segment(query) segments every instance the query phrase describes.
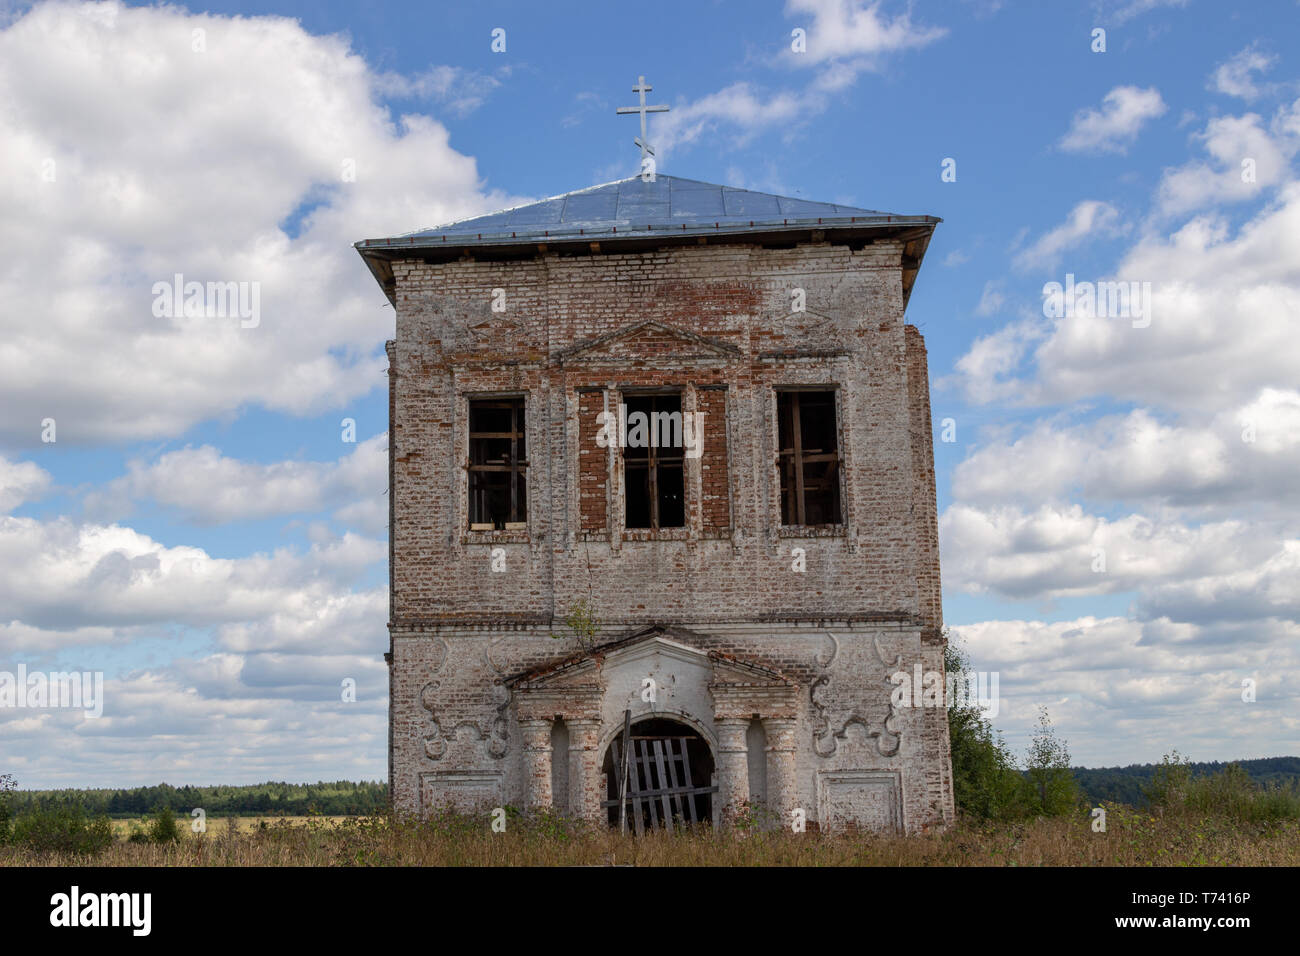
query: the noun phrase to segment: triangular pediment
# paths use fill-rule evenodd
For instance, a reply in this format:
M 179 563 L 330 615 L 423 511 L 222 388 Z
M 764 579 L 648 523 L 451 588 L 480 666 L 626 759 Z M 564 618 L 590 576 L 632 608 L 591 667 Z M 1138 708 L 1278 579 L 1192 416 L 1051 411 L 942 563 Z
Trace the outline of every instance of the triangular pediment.
M 760 663 L 705 647 L 698 634 L 688 629 L 669 625 L 654 625 L 637 631 L 588 651 L 562 658 L 508 678 L 503 682 L 508 686 L 523 685 L 531 689 L 589 686 L 594 671 L 602 665 L 634 661 L 639 658 L 660 655 L 701 664 L 713 668 L 716 677 L 728 683 L 758 682 L 795 683 L 779 671 Z
M 553 359 L 560 364 L 647 361 L 662 357 L 676 361 L 693 359 L 698 360 L 729 361 L 741 356 L 741 350 L 723 341 L 653 320 L 647 320 L 631 326 L 578 342 L 554 353 Z

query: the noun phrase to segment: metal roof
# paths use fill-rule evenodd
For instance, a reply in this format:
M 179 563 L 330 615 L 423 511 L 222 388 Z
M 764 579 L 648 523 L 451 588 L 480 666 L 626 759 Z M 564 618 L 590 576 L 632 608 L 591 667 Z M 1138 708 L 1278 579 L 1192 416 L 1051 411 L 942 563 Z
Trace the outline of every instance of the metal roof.
M 927 216 L 910 216 L 781 196 L 660 174 L 652 183 L 635 176 L 478 217 L 466 219 L 396 237 L 364 240 L 355 245 L 361 251 L 398 247 L 419 248 L 446 244 L 460 247 L 574 239 L 593 241 L 671 235 L 729 234 L 797 228 L 890 225 L 932 225 L 941 220 Z

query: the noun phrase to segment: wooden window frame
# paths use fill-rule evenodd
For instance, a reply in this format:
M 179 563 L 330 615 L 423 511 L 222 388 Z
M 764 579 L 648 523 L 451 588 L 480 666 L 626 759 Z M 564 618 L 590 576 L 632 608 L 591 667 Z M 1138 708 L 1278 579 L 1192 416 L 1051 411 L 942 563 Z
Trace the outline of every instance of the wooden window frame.
M 778 491 L 789 502 L 783 501 L 779 511 L 783 527 L 841 527 L 844 523 L 841 481 L 842 450 L 839 432 L 840 428 L 838 400 L 838 390 L 832 387 L 776 388 L 776 420 Z M 804 452 L 801 431 L 800 396 L 810 393 L 831 395 L 831 409 L 835 417 L 834 430 L 836 445 L 834 452 L 816 452 L 809 454 Z M 805 464 L 829 461 L 835 462 L 834 487 L 836 520 L 815 525 L 808 525 L 804 468 Z M 790 402 L 792 448 L 781 448 L 781 405 L 783 397 Z M 788 460 L 791 466 L 794 480 L 787 488 L 784 478 Z M 787 515 L 795 520 L 787 524 L 783 521 Z
M 470 530 L 474 530 L 475 523 L 474 473 L 508 472 L 510 476 L 509 516 L 500 522 L 508 531 L 508 525 L 527 523 L 527 471 L 529 463 L 527 458 L 520 458 L 518 448 L 521 438 L 526 442 L 527 404 L 526 396 L 493 396 L 467 398 L 467 491 L 469 495 L 468 522 Z M 511 409 L 510 430 L 505 432 L 477 432 L 472 430 L 475 408 Z M 505 464 L 474 464 L 474 441 L 493 439 L 510 439 L 509 461 Z M 520 519 L 521 503 L 524 517 Z
M 675 531 L 690 528 L 690 513 L 687 499 L 688 485 L 685 450 L 684 443 L 675 455 L 663 456 L 659 447 L 652 443 L 646 447 L 647 457 L 635 459 L 637 472 L 644 465 L 648 472 L 649 527 L 635 527 L 627 525 L 628 505 L 627 499 L 630 487 L 627 448 L 620 445 L 620 455 L 622 460 L 623 508 L 624 530 L 634 532 Z M 659 479 L 658 471 L 660 464 L 678 467 L 682 476 L 682 524 L 664 527 L 660 526 Z M 684 435 L 685 423 L 685 390 L 666 390 L 653 392 L 633 392 L 620 394 L 620 402 L 626 404 L 631 400 L 648 400 L 650 404 L 649 420 L 647 424 L 648 434 L 653 430 L 655 407 L 658 400 L 672 397 L 677 400 Z

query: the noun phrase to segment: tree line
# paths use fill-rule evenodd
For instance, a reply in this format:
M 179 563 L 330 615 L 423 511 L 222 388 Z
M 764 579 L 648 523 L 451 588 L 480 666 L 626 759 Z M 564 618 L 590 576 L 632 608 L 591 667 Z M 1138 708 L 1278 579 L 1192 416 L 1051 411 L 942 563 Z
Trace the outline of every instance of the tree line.
M 9 794 L 9 808 L 15 815 L 36 811 L 50 811 L 78 807 L 90 816 L 136 817 L 165 808 L 187 816 L 193 808 L 202 808 L 210 816 L 238 815 L 291 816 L 321 815 L 332 816 L 365 815 L 383 811 L 387 808 L 388 788 L 383 782 L 324 781 L 313 784 L 271 782 L 242 786 L 174 786 L 164 783 L 155 786 L 115 789 L 15 790 Z

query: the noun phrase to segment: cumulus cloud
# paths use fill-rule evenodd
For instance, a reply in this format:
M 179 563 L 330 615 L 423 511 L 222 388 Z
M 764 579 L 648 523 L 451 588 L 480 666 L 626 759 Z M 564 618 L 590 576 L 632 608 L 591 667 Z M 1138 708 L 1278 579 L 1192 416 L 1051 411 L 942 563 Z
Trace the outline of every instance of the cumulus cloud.
M 1292 316 L 1300 313 L 1300 185 L 1290 184 L 1281 189 L 1276 200 L 1235 231 L 1214 215 L 1197 217 L 1167 237 L 1149 233 L 1127 252 L 1114 272 L 1114 279 L 1151 283 L 1150 324 L 1140 328 L 1127 318 L 1112 318 L 1082 309 L 1062 319 L 1023 319 L 975 341 L 942 384 L 961 388 L 969 400 L 982 403 L 1002 399 L 1031 405 L 1073 401 L 1104 394 L 1121 401 L 1214 412 L 1255 399 L 1261 389 L 1293 384 L 1300 361 L 1300 340 L 1294 334 Z M 1022 363 L 1032 363 L 1029 371 L 1021 376 Z
M 462 117 L 479 108 L 491 93 L 502 85 L 503 79 L 483 72 L 447 65 L 439 65 L 412 76 L 396 73 L 383 73 L 376 78 L 377 90 L 389 96 L 430 99 L 437 103 L 444 104 L 456 115 Z M 511 71 L 509 67 L 502 67 L 499 74 L 508 78 Z
M 986 317 L 997 313 L 1007 303 L 1007 297 L 1000 283 L 994 280 L 987 280 L 975 310 L 976 315 Z
M 1034 729 L 1037 706 L 1046 704 L 1054 722 L 1067 739 L 1075 765 L 1108 766 L 1154 761 L 1175 748 L 1200 760 L 1242 759 L 1287 753 L 1300 736 L 1300 699 L 1291 676 L 1300 665 L 1300 628 L 1292 622 L 1252 622 L 1241 628 L 1175 623 L 1166 618 L 1084 617 L 1058 621 L 1001 619 L 957 626 L 951 630 L 982 670 L 998 671 L 1001 704 L 997 725 L 1022 754 Z M 1242 700 L 1242 680 L 1255 681 L 1256 699 L 1249 703 Z
M 1122 25 L 1146 13 L 1164 8 L 1179 8 L 1187 6 L 1188 0 L 1121 0 L 1121 2 L 1111 2 L 1098 4 L 1101 14 L 1108 17 L 1115 25 Z
M 43 469 L 31 461 L 12 461 L 0 455 L 0 512 L 9 512 L 25 502 L 39 499 L 45 494 L 51 484 L 51 476 Z
M 315 614 L 374 564 L 387 559 L 386 543 L 350 533 L 312 545 L 306 553 L 286 549 L 237 559 L 213 558 L 202 549 L 183 545 L 167 546 L 130 528 L 117 525 L 82 524 L 66 518 L 45 522 L 24 518 L 0 517 L 0 605 L 9 617 L 35 627 L 61 629 L 97 626 L 129 626 L 170 623 L 194 628 L 264 619 L 278 613 Z
M 1103 99 L 1101 109 L 1087 108 L 1075 114 L 1070 128 L 1059 143 L 1061 149 L 1076 152 L 1125 152 L 1147 122 L 1164 114 L 1167 108 L 1159 92 L 1154 87 L 1143 89 L 1133 86 L 1118 86 L 1107 93 Z
M 1080 505 L 1042 505 L 1030 511 L 1018 506 L 983 508 L 955 503 L 941 515 L 945 583 L 972 593 L 996 593 L 1014 599 L 1054 600 L 1060 598 L 1121 593 L 1158 584 L 1186 588 L 1191 581 L 1230 581 L 1239 575 L 1252 573 L 1289 552 L 1292 543 L 1280 531 L 1268 536 L 1258 524 L 1232 520 L 1193 525 L 1136 514 L 1110 519 L 1086 512 Z M 1290 601 L 1300 597 L 1300 579 L 1292 579 Z
M 673 147 L 692 143 L 723 126 L 735 129 L 739 142 L 746 142 L 762 132 L 803 122 L 826 107 L 820 95 L 801 92 L 779 91 L 771 94 L 763 92 L 750 82 L 742 81 L 693 101 L 675 105 L 656 127 L 654 143 L 663 156 Z
M 1053 268 L 1059 263 L 1064 253 L 1088 241 L 1117 235 L 1122 231 L 1119 211 L 1111 203 L 1095 200 L 1085 200 L 1075 205 L 1065 222 L 1046 233 L 1015 255 L 1013 263 L 1018 269 Z
M 482 192 L 474 161 L 450 148 L 446 127 L 425 115 L 392 116 L 379 99 L 394 80 L 379 76 L 337 36 L 312 36 L 291 18 L 194 15 L 181 8 L 55 2 L 36 6 L 0 32 L 0 84 L 8 106 L 0 117 L 0 206 L 0 248 L 9 266 L 0 278 L 4 348 L 0 352 L 0 437 L 32 443 L 42 418 L 55 417 L 61 441 L 174 436 L 194 423 L 258 405 L 291 414 L 309 414 L 340 405 L 383 384 L 382 343 L 394 321 L 350 243 L 509 205 L 508 197 Z M 258 283 L 261 320 L 252 328 L 235 319 L 154 316 L 154 286 L 180 274 L 190 281 Z
M 1276 61 L 1276 57 L 1258 50 L 1254 45 L 1242 50 L 1216 68 L 1211 78 L 1211 88 L 1221 93 L 1249 101 L 1258 98 L 1263 92 L 1256 84 L 1252 74 L 1267 72 Z
M 138 786 L 145 783 L 245 784 L 277 779 L 383 779 L 386 735 L 386 668 L 381 661 L 325 657 L 294 672 L 276 672 L 282 665 L 274 659 L 258 665 L 235 655 L 216 655 L 202 661 L 180 661 L 168 668 L 143 670 L 104 681 L 105 715 L 86 720 L 79 711 L 45 711 L 33 717 L 29 711 L 0 709 L 0 733 L 6 741 L 7 767 L 24 787 Z M 258 687 L 258 680 L 301 681 L 309 681 L 306 691 L 295 696 L 281 693 L 291 685 Z M 344 676 L 357 680 L 357 702 L 345 704 L 337 691 Z
M 145 781 L 230 782 L 322 776 L 382 777 L 387 672 L 381 656 L 386 646 L 387 588 L 361 583 L 388 556 L 385 542 L 352 535 L 322 536 L 308 550 L 283 549 L 236 559 L 215 558 L 195 546 L 166 545 L 126 526 L 0 517 L 0 605 L 9 621 L 0 623 L 0 668 L 12 670 L 18 661 L 53 670 L 106 670 L 103 717 L 89 720 L 79 711 L 0 710 L 0 730 L 10 768 L 25 786 L 137 785 Z M 140 666 L 141 649 L 155 647 L 166 663 Z M 357 702 L 343 703 L 340 689 L 345 678 L 356 682 Z
M 877 68 L 883 55 L 929 45 L 947 34 L 946 28 L 924 26 L 913 22 L 908 11 L 891 16 L 883 12 L 880 0 L 787 0 L 785 14 L 793 22 L 806 19 L 806 52 L 796 54 L 786 51 L 786 61 L 797 65 L 818 67 L 819 71 L 818 87 L 828 90 L 838 89 L 851 84 L 859 72 Z
M 261 463 L 243 461 L 222 455 L 216 448 L 207 445 L 168 452 L 151 461 L 135 460 L 128 463 L 128 473 L 87 496 L 86 511 L 95 516 L 123 517 L 129 510 L 131 502 L 146 499 L 176 511 L 184 521 L 205 526 L 274 516 L 313 513 L 328 508 L 340 509 L 335 513 L 369 533 L 383 534 L 386 526 L 387 434 L 383 433 L 357 444 L 353 451 L 334 462 L 292 461 Z
M 1166 421 L 1147 408 L 1073 424 L 1052 419 L 1037 421 L 1022 434 L 980 444 L 953 470 L 952 493 L 961 501 L 985 505 L 1030 500 L 1080 499 L 1096 502 L 1143 503 L 1160 508 L 1173 507 L 1202 514 L 1237 513 L 1245 505 L 1256 511 L 1267 507 L 1300 514 L 1300 421 L 1300 390 L 1264 388 L 1255 400 L 1211 416 L 1188 416 L 1186 421 Z
M 661 164 L 671 150 L 723 132 L 730 132 L 739 146 L 764 133 L 779 129 L 788 140 L 798 128 L 830 107 L 831 95 L 851 85 L 862 72 L 878 69 L 887 55 L 930 45 L 948 33 L 945 28 L 924 26 L 913 22 L 909 13 L 887 14 L 879 0 L 788 0 L 785 11 L 795 28 L 805 30 L 805 52 L 795 54 L 788 45 L 782 47 L 777 61 L 787 66 L 815 70 L 811 83 L 801 89 L 767 89 L 748 81 L 740 81 L 696 99 L 673 104 L 672 111 L 657 119 L 653 139 Z
M 1158 211 L 1165 216 L 1173 216 L 1221 203 L 1248 199 L 1291 179 L 1289 165 L 1300 148 L 1300 104 L 1300 99 L 1291 105 L 1281 107 L 1268 124 L 1255 113 L 1212 118 L 1197 136 L 1209 155 L 1209 160 L 1198 159 L 1164 171 L 1158 190 Z

